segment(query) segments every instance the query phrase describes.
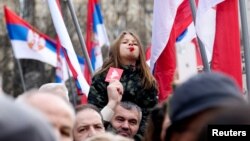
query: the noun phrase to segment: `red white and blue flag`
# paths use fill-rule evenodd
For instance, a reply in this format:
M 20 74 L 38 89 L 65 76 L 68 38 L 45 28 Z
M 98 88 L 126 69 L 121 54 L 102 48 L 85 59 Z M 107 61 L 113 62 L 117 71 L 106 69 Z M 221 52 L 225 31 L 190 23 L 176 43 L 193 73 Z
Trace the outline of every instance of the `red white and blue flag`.
M 5 6 L 4 5 L 4 10 L 7 29 L 8 33 L 14 52 L 15 57 L 18 59 L 32 59 L 40 61 L 51 65 L 55 67 L 57 63 L 56 52 L 55 42 L 49 38 L 49 37 L 44 34 L 41 33 L 29 24 L 24 20 L 22 19 L 9 9 Z
M 63 47 L 62 49 L 64 53 L 67 64 L 71 72 L 73 77 L 75 80 L 78 92 L 78 94 L 85 94 L 82 96 L 86 97 L 89 91 L 89 86 L 84 77 L 83 76 L 80 65 L 78 61 L 78 59 L 73 47 L 71 40 L 68 33 L 62 17 L 58 6 L 55 0 L 47 0 L 49 8 L 52 18 L 57 34 Z
M 57 68 L 56 72 L 55 82 L 59 83 L 64 82 L 69 78 L 67 64 L 63 53 L 62 50 L 57 50 L 57 48 L 62 48 L 57 46 L 60 44 L 58 44 L 52 39 L 46 35 L 42 33 L 29 24 L 29 23 L 17 15 L 15 13 L 5 6 L 4 7 L 4 11 L 5 15 L 6 25 L 9 37 L 10 38 L 14 53 L 14 56 L 18 59 L 31 59 L 43 62 L 52 65 L 52 66 Z M 82 69 L 84 69 L 84 59 L 78 56 L 78 60 Z
M 100 6 L 98 0 L 88 0 L 88 8 L 87 23 L 86 43 L 92 66 L 94 71 L 101 67 L 103 63 L 103 58 L 102 54 L 101 49 L 103 46 L 107 47 L 111 46 L 110 45 L 106 31 L 104 24 Z M 85 71 L 85 76 L 90 84 L 90 82 L 91 77 L 89 72 L 87 68 Z

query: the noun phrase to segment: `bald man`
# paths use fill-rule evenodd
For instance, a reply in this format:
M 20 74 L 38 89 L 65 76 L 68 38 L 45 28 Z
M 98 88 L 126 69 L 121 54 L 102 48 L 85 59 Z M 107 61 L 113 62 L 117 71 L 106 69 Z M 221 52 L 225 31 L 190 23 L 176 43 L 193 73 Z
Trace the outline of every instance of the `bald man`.
M 47 92 L 52 93 L 56 95 L 62 96 L 64 98 L 68 101 L 69 101 L 68 90 L 66 86 L 64 84 L 60 83 L 45 83 L 47 84 L 43 84 L 39 89 L 40 92 Z
M 61 141 L 73 141 L 73 137 L 72 133 L 73 127 L 75 120 L 75 116 L 74 111 L 69 102 L 68 102 L 63 98 L 57 95 L 52 94 L 48 92 L 44 92 L 32 91 L 34 92 L 27 93 L 22 96 L 22 100 L 21 100 L 42 112 L 49 121 L 53 127 L 54 129 L 55 134 L 58 138 Z

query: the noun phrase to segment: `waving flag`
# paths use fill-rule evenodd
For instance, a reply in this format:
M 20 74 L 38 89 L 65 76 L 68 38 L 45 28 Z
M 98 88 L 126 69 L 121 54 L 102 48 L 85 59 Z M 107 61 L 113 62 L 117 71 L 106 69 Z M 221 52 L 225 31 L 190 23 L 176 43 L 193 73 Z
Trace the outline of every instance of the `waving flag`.
M 88 53 L 89 53 L 92 65 L 94 71 L 102 66 L 103 62 L 103 59 L 101 49 L 104 46 L 109 47 L 110 45 L 106 31 L 103 21 L 103 20 L 100 7 L 98 0 L 88 0 L 88 8 L 87 23 L 86 46 L 87 44 Z M 90 74 L 88 70 L 88 69 L 86 69 L 85 76 L 87 79 L 90 84 L 91 78 Z
M 242 88 L 242 74 L 241 65 L 240 42 L 240 35 L 238 17 L 238 1 L 234 0 L 209 0 L 211 1 L 204 0 L 200 0 L 198 6 L 196 22 L 196 27 L 197 33 L 200 38 L 205 46 L 208 58 L 211 62 L 211 66 L 212 70 L 220 71 L 227 74 L 232 77 L 237 81 L 239 86 Z
M 72 74 L 69 70 L 67 66 L 67 63 L 65 59 L 64 55 L 60 55 L 60 59 L 57 60 L 56 73 L 55 78 L 55 82 L 58 83 L 65 83 L 68 79 L 68 78 L 73 76 Z M 82 73 L 84 73 L 85 67 L 85 62 L 83 58 L 79 56 L 77 56 L 78 61 L 80 65 L 80 67 L 82 71 Z
M 58 7 L 55 0 L 47 0 L 52 18 L 55 28 L 60 40 L 63 47 L 64 48 L 62 48 L 67 62 L 68 66 L 69 67 L 74 79 L 75 79 L 77 88 L 79 94 L 85 94 L 82 96 L 86 98 L 86 97 L 89 91 L 89 86 L 82 74 L 80 65 L 79 65 L 76 53 L 75 52 L 70 38 L 63 20 Z
M 9 9 L 5 6 L 4 5 L 4 10 L 6 22 L 8 33 L 14 52 L 15 57 L 18 59 L 32 59 L 47 63 L 55 67 L 57 63 L 56 54 L 56 50 L 54 41 L 50 40 L 46 35 L 41 33 L 33 27 L 26 22 L 26 21 L 22 19 Z
M 152 33 L 152 50 L 150 66 L 152 72 L 154 69 L 154 75 L 159 85 L 159 101 L 162 101 L 166 99 L 172 91 L 172 83 L 176 67 L 176 57 L 175 46 L 176 40 L 188 27 L 192 23 L 192 19 L 190 6 L 188 0 L 155 0 L 154 3 L 153 24 Z
M 237 81 L 239 86 L 242 88 L 242 74 L 240 46 L 240 38 L 238 11 L 238 1 L 234 0 L 225 0 L 225 1 L 217 5 L 217 6 L 216 28 L 214 46 L 211 66 L 213 70 L 221 71 L 222 72 L 227 74 L 231 76 Z
M 8 8 L 5 5 L 4 8 L 5 16 L 6 20 L 6 24 L 8 32 L 9 37 L 14 51 L 14 56 L 18 59 L 30 59 L 37 60 L 42 62 L 47 63 L 57 68 L 56 70 L 56 74 L 55 81 L 59 83 L 60 82 L 64 82 L 69 78 L 67 70 L 68 70 L 66 62 L 64 55 L 62 51 L 57 50 L 57 45 L 54 40 L 53 40 L 46 35 L 40 32 L 33 27 L 26 21 L 21 18 Z M 60 59 L 60 61 L 58 61 L 58 56 Z
M 199 0 L 197 12 L 196 17 L 196 30 L 197 34 L 202 42 L 205 48 L 208 61 L 209 62 L 211 62 L 213 51 L 214 42 L 215 36 L 216 18 L 216 5 L 225 0 Z
M 56 74 L 55 81 L 58 83 L 65 83 L 66 80 L 64 81 L 65 76 L 62 75 L 65 73 L 69 74 L 67 69 L 67 72 L 64 72 L 62 69 L 63 65 L 62 62 L 63 64 L 62 59 L 60 53 L 62 51 L 61 46 L 60 40 L 58 36 L 56 36 L 56 49 L 57 59 Z M 59 9 L 61 13 L 61 9 L 60 2 L 59 0 L 56 0 L 56 2 L 59 8 Z M 67 77 L 69 77 L 68 74 Z

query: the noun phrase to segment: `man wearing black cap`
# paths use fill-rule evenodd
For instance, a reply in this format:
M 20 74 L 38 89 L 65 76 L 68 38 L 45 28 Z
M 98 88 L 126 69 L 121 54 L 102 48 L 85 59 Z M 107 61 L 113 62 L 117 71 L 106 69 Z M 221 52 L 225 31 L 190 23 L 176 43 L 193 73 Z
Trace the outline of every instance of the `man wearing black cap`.
M 243 103 L 246 103 L 243 98 L 240 90 L 232 79 L 222 74 L 213 72 L 205 73 L 205 72 L 197 75 L 191 78 L 176 88 L 172 97 L 169 104 L 169 114 L 171 122 L 170 126 L 167 130 L 165 140 L 168 141 L 194 141 L 199 133 L 202 127 L 217 113 L 226 108 L 232 107 L 234 105 L 239 105 Z

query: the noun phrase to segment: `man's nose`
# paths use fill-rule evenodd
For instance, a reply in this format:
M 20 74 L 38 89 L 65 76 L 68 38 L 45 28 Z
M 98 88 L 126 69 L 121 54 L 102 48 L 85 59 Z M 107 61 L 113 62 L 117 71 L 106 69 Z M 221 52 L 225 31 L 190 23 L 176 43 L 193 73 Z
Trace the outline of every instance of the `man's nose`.
M 126 120 L 122 125 L 122 128 L 125 129 L 129 129 L 129 124 Z
M 97 132 L 96 131 L 94 127 L 90 127 L 88 137 L 90 137 L 96 135 Z

